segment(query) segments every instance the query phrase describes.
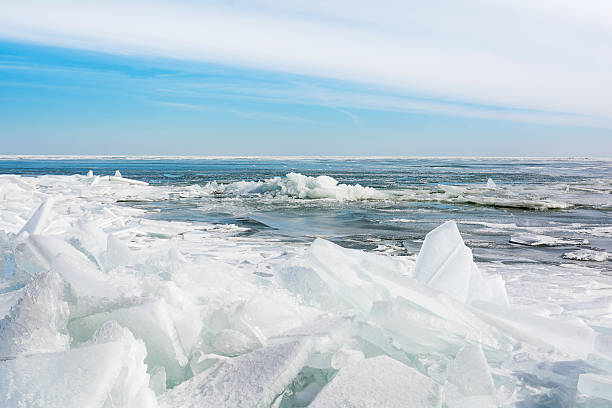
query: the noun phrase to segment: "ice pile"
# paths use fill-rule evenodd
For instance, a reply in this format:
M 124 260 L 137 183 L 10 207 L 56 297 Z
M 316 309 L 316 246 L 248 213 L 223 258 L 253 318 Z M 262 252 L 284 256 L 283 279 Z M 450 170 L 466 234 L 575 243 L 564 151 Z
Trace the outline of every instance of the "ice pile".
M 561 246 L 588 245 L 590 241 L 583 239 L 559 238 L 545 235 L 533 234 L 519 234 L 510 236 L 510 242 L 522 245 L 531 246 L 546 246 L 548 247 Z
M 289 197 L 303 199 L 333 199 L 343 201 L 382 199 L 388 198 L 387 194 L 370 187 L 364 187 L 358 184 L 354 185 L 340 184 L 333 178 L 325 175 L 313 177 L 291 172 L 284 177 L 275 177 L 265 181 L 244 181 L 236 182 L 225 185 L 209 184 L 208 187 L 212 192 L 236 195 L 255 194 L 260 194 L 275 197 Z
M 610 254 L 607 252 L 588 249 L 583 249 L 569 252 L 563 254 L 563 258 L 573 260 L 589 261 L 604 262 L 610 258 Z
M 169 193 L 157 187 L 131 182 L 119 173 L 112 176 L 43 176 L 35 178 L 0 177 L 0 310 L 5 317 L 0 322 L 0 407 L 13 407 L 321 407 L 344 406 L 432 407 L 563 406 L 603 406 L 612 404 L 609 385 L 612 377 L 612 287 L 594 280 L 581 302 L 551 305 L 547 303 L 513 304 L 502 276 L 478 267 L 453 220 L 428 233 L 416 261 L 345 248 L 320 238 L 305 247 L 243 236 L 239 227 L 222 228 L 199 222 L 167 222 L 148 219 L 144 211 L 116 204 L 127 197 L 164 197 Z M 289 175 L 285 178 L 243 186 L 245 191 L 311 198 L 353 199 L 374 192 L 337 184 L 333 179 Z
M 529 186 L 508 184 L 503 186 L 496 184 L 490 177 L 486 184 L 460 185 L 448 185 L 440 184 L 434 187 L 406 188 L 397 192 L 397 199 L 416 201 L 428 201 L 458 204 L 469 204 L 505 208 L 517 208 L 533 210 L 555 210 L 571 208 L 575 205 L 585 205 L 580 196 L 570 197 L 563 191 L 556 190 L 555 186 L 547 186 L 540 189 Z M 571 198 L 575 201 L 567 200 Z

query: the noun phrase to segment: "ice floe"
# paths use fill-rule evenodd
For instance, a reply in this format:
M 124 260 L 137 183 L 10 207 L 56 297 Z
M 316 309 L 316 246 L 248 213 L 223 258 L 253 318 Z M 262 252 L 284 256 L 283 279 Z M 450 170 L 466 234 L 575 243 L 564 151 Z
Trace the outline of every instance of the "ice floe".
M 585 249 L 575 251 L 567 252 L 563 254 L 563 258 L 573 260 L 602 262 L 607 260 L 610 258 L 610 254 L 608 252 Z
M 521 234 L 517 235 L 510 236 L 510 242 L 513 243 L 529 246 L 548 246 L 546 247 L 563 246 L 588 245 L 589 241 L 585 239 L 560 238 L 549 236 L 544 235 L 528 234 Z

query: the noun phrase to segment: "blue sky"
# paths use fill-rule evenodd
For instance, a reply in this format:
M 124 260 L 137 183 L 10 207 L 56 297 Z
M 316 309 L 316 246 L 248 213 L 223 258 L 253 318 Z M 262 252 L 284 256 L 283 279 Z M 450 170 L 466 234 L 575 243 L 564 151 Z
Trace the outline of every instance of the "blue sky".
M 547 2 L 466 0 L 425 4 L 390 0 L 379 3 L 352 1 L 273 2 L 265 0 L 245 1 L 190 2 L 45 2 L 29 1 L 5 3 L 0 18 L 0 154 L 331 155 L 433 155 L 612 156 L 612 27 L 612 8 L 606 2 L 586 1 L 577 10 L 573 2 Z

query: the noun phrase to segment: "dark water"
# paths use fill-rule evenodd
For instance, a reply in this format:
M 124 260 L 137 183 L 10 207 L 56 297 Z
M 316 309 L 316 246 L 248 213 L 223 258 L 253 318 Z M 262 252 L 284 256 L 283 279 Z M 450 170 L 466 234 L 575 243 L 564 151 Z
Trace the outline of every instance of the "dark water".
M 124 177 L 145 181 L 160 188 L 171 188 L 180 192 L 182 186 L 218 183 L 222 186 L 242 181 L 261 181 L 293 172 L 309 176 L 328 175 L 345 184 L 368 186 L 389 194 L 386 198 L 358 200 L 301 199 L 281 194 L 228 193 L 221 189 L 194 197 L 177 196 L 161 201 L 133 201 L 123 204 L 151 210 L 150 217 L 171 220 L 186 220 L 236 224 L 248 228 L 246 235 L 269 236 L 289 242 L 308 241 L 317 236 L 326 237 L 345 246 L 405 255 L 414 254 L 426 233 L 444 221 L 452 219 L 457 222 L 467 244 L 473 248 L 476 260 L 509 263 L 576 263 L 610 270 L 610 262 L 575 261 L 563 259 L 563 254 L 580 248 L 612 252 L 612 161 L 568 159 L 463 159 L 449 158 L 427 159 L 252 159 L 131 159 L 115 158 L 50 160 L 38 159 L 0 159 L 0 172 L 32 176 L 44 174 L 84 174 L 89 170 L 100 175 L 108 175 L 119 169 Z M 508 242 L 516 234 L 536 234 L 565 239 L 588 239 L 588 245 L 561 245 L 550 247 L 532 247 Z M 497 184 L 495 190 L 484 187 L 490 177 Z

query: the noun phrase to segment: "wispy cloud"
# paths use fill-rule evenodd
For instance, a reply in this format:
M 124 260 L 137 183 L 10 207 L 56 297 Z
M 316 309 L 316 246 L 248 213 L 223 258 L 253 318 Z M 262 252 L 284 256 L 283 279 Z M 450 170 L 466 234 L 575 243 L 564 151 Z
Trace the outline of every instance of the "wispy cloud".
M 235 109 L 221 108 L 217 106 L 186 103 L 166 101 L 153 101 L 155 104 L 166 107 L 199 112 L 212 113 L 226 112 L 244 118 L 252 120 L 257 120 L 273 122 L 284 122 L 307 123 L 312 123 L 312 120 L 296 116 L 283 115 L 240 109 Z
M 256 102 L 268 102 L 280 104 L 300 104 L 327 107 L 349 117 L 355 124 L 363 122 L 359 116 L 347 109 L 388 111 L 421 114 L 435 114 L 439 115 L 551 125 L 564 125 L 581 127 L 612 128 L 612 118 L 597 116 L 554 112 L 461 103 L 423 98 L 416 98 L 403 94 L 375 91 L 365 88 L 354 87 L 349 89 L 328 84 L 318 85 L 290 82 L 285 82 L 284 86 L 272 88 L 253 81 L 249 85 L 219 82 L 211 83 L 194 82 L 180 83 L 177 88 L 164 88 L 156 90 L 162 95 L 168 95 L 178 99 L 182 97 L 191 100 L 209 97 L 223 98 Z
M 375 2 L 340 0 L 332 2 L 321 0 L 276 2 L 271 0 L 186 2 L 132 2 L 30 1 L 4 2 L 0 16 L 0 38 L 120 54 L 154 56 L 214 63 L 353 82 L 370 88 L 370 92 L 335 89 L 317 89 L 318 98 L 312 89 L 302 89 L 305 95 L 297 95 L 297 88 L 287 91 L 293 95 L 280 95 L 283 91 L 276 90 L 266 97 L 286 98 L 290 96 L 307 102 L 327 98 L 330 106 L 339 109 L 358 108 L 420 111 L 511 120 L 610 127 L 612 116 L 612 3 L 606 0 L 539 0 L 468 0 L 433 2 L 386 0 Z

